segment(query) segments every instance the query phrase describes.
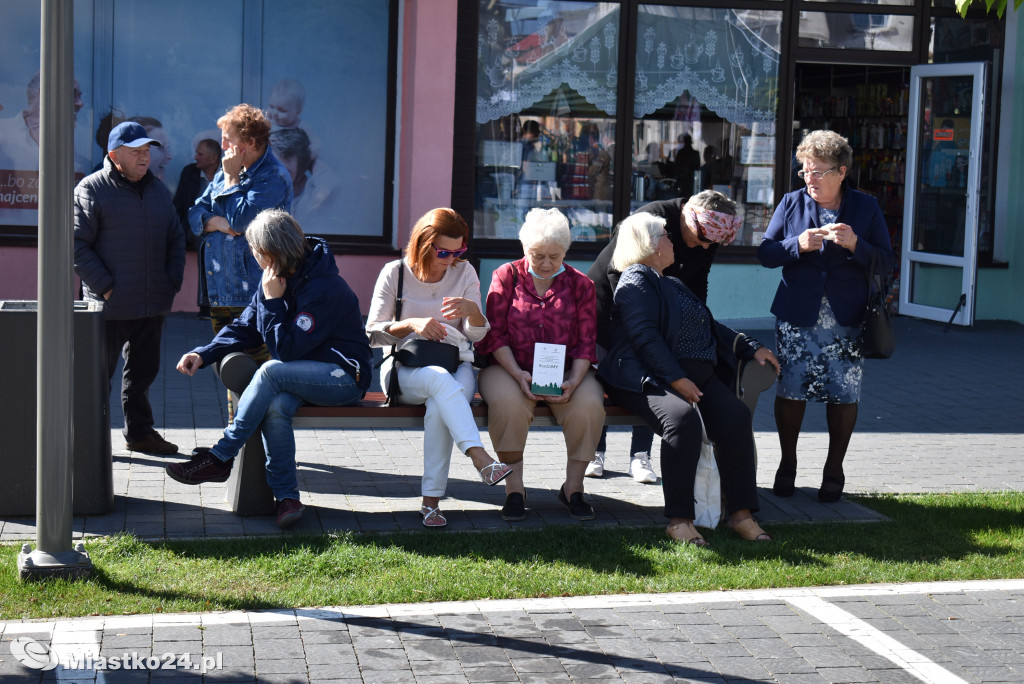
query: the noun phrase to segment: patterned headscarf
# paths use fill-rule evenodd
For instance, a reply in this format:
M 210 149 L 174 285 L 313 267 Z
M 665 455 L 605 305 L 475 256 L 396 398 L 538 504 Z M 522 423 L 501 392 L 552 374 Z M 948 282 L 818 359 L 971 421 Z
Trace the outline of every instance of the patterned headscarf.
M 698 228 L 698 234 L 702 233 L 706 239 L 719 244 L 729 244 L 734 238 L 743 221 L 742 217 L 687 205 L 687 216 L 692 225 Z

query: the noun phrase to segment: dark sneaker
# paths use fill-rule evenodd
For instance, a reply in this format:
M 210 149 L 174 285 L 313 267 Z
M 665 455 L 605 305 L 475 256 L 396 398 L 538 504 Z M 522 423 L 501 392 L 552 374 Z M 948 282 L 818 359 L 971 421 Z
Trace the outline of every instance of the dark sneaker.
M 579 520 L 591 520 L 595 518 L 595 513 L 591 505 L 584 500 L 582 492 L 575 492 L 567 499 L 564 492 L 564 484 L 558 494 L 558 500 L 568 509 L 570 517 Z
M 157 432 L 151 430 L 146 436 L 139 440 L 131 441 L 126 442 L 126 446 L 129 451 L 145 453 L 157 455 L 172 455 L 178 453 L 178 447 L 162 438 Z
M 503 520 L 510 521 L 519 521 L 524 520 L 526 516 L 525 507 L 525 495 L 517 492 L 513 492 L 507 495 L 505 503 L 501 511 L 501 516 Z
M 165 469 L 166 473 L 173 479 L 184 484 L 196 485 L 208 482 L 225 482 L 229 477 L 232 467 L 233 460 L 225 462 L 216 457 L 208 448 L 201 447 L 193 450 L 193 456 L 188 462 L 169 465 Z
M 279 528 L 284 529 L 290 527 L 299 521 L 303 515 L 304 507 L 298 499 L 287 498 L 277 502 L 276 507 L 276 523 Z

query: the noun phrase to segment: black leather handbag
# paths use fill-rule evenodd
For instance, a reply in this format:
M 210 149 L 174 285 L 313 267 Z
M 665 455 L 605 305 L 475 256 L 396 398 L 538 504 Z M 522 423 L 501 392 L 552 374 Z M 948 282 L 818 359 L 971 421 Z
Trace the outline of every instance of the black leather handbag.
M 882 276 L 875 271 L 875 258 L 873 254 L 871 265 L 867 275 L 868 283 L 868 299 L 863 326 L 863 338 L 862 353 L 865 358 L 878 359 L 888 359 L 893 355 L 895 348 L 895 339 L 894 324 L 886 302 Z
M 441 342 L 419 339 L 415 339 L 407 342 L 402 348 L 397 350 L 394 355 L 396 360 L 405 366 L 417 367 L 434 366 L 442 367 L 450 373 L 454 373 L 458 368 L 460 361 L 459 349 L 453 345 Z

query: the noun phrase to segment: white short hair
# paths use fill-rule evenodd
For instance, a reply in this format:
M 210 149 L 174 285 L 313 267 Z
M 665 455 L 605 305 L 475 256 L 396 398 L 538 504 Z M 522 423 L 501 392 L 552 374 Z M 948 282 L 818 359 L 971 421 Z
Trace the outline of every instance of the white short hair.
M 571 245 L 571 234 L 568 220 L 559 210 L 554 208 L 549 209 L 535 208 L 529 211 L 519 232 L 519 237 L 525 254 L 532 246 L 539 244 L 556 243 L 567 252 Z
M 617 232 L 616 243 L 612 258 L 612 266 L 619 272 L 624 271 L 630 266 L 642 261 L 655 253 L 661 234 L 665 231 L 666 219 L 659 217 L 647 212 L 639 212 L 625 218 L 619 225 Z

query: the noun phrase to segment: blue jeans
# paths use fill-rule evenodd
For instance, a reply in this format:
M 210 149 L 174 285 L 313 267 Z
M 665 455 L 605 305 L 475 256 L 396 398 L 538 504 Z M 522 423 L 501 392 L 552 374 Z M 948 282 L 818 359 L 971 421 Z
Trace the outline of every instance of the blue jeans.
M 254 433 L 261 428 L 266 456 L 266 480 L 278 501 L 288 498 L 299 499 L 294 437 L 292 419 L 298 408 L 305 403 L 324 406 L 337 406 L 350 404 L 360 400 L 364 393 L 351 377 L 335 364 L 313 361 L 299 361 L 285 362 L 270 360 L 260 367 L 240 398 L 234 422 L 224 430 L 224 435 L 210 451 L 218 458 L 225 462 L 234 457 Z

